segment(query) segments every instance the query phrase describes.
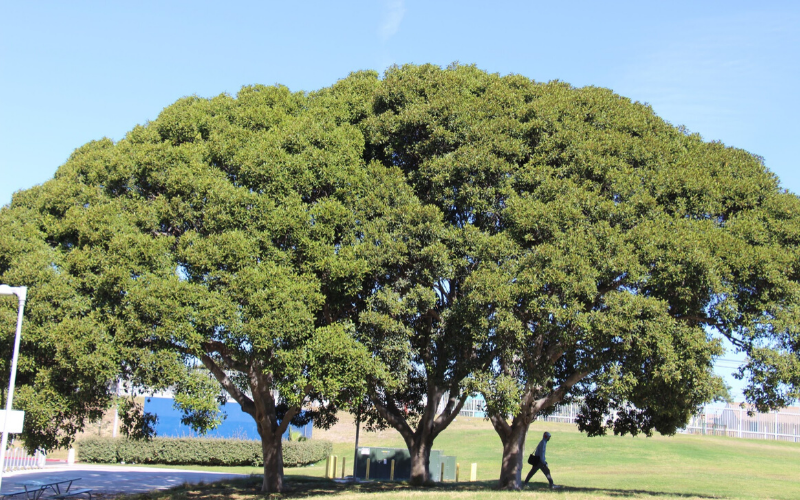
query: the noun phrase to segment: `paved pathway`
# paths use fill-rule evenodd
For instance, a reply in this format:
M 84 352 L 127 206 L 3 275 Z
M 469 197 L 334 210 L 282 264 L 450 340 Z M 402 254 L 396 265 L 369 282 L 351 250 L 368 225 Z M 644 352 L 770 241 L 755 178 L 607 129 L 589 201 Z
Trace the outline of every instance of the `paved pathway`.
M 82 478 L 74 484 L 73 488 L 92 488 L 93 494 L 108 495 L 119 493 L 142 493 L 154 490 L 163 490 L 186 483 L 212 482 L 228 479 L 246 477 L 248 475 L 187 470 L 135 467 L 80 465 L 59 466 L 36 470 L 15 472 L 3 474 L 1 493 L 20 490 L 20 486 L 15 485 L 15 481 L 33 480 L 43 477 Z

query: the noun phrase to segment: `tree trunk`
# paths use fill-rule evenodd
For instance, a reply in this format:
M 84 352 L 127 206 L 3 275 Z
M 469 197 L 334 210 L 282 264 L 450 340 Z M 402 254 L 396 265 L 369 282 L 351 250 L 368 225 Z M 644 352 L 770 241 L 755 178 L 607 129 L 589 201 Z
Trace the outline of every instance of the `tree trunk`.
M 500 478 L 498 484 L 499 489 L 508 489 L 519 490 L 521 486 L 521 474 L 524 463 L 524 445 L 529 427 L 534 418 L 541 410 L 552 406 L 563 400 L 565 394 L 572 386 L 588 375 L 589 371 L 576 371 L 568 377 L 560 387 L 538 400 L 534 398 L 534 392 L 530 387 L 526 388 L 519 411 L 514 417 L 510 426 L 503 416 L 490 415 L 490 419 L 503 444 L 503 455 Z M 555 362 L 559 358 L 560 354 L 556 352 L 550 356 L 551 362 Z
M 411 472 L 409 480 L 410 484 L 417 486 L 427 484 L 431 482 L 430 473 L 430 455 L 432 447 L 432 440 L 422 437 L 415 440 L 409 447 L 411 462 Z
M 524 445 L 529 427 L 529 423 L 525 423 L 515 418 L 505 439 L 502 439 L 503 443 L 503 455 L 501 467 L 501 471 L 498 486 L 501 489 L 518 490 L 521 488 L 521 476 L 523 467 L 524 449 Z
M 259 433 L 261 437 L 264 470 L 262 488 L 262 492 L 267 493 L 280 493 L 283 489 L 283 482 L 284 474 L 282 452 L 282 438 L 281 434 L 270 429 L 262 429 L 262 425 L 259 425 Z M 269 426 L 268 422 L 264 427 Z
M 412 430 L 403 414 L 391 400 L 386 404 L 379 398 L 372 396 L 373 403 L 380 414 L 387 422 L 401 434 L 409 451 L 411 462 L 411 469 L 409 481 L 411 485 L 423 485 L 431 482 L 430 467 L 430 455 L 434 441 L 438 434 L 449 425 L 461 409 L 466 399 L 466 394 L 459 398 L 450 398 L 443 413 L 437 416 L 436 412 L 443 392 L 434 387 L 429 390 L 427 397 L 428 402 L 418 420 L 416 430 Z

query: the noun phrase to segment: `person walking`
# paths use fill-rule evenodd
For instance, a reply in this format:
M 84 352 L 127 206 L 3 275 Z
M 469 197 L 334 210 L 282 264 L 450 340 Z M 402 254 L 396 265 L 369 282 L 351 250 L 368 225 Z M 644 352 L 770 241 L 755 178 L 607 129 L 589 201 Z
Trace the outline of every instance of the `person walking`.
M 533 466 L 523 483 L 527 484 L 532 477 L 538 470 L 542 470 L 548 481 L 551 489 L 558 489 L 560 486 L 555 485 L 546 461 L 546 446 L 551 437 L 550 432 L 544 432 L 542 440 L 539 443 L 536 448 L 535 453 L 530 455 L 528 461 Z

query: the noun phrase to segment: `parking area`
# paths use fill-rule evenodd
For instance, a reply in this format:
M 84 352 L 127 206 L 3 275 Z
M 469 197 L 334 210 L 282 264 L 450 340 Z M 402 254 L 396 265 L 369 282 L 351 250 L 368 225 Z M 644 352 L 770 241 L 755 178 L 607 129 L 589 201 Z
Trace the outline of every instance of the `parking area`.
M 23 489 L 15 483 L 45 478 L 49 480 L 61 478 L 81 478 L 74 483 L 74 488 L 91 489 L 93 494 L 102 497 L 123 494 L 143 493 L 154 490 L 163 490 L 186 483 L 195 484 L 201 482 L 208 483 L 228 479 L 246 477 L 247 475 L 186 470 L 139 467 L 76 465 L 73 466 L 53 467 L 36 470 L 7 473 L 3 475 L 0 495 Z

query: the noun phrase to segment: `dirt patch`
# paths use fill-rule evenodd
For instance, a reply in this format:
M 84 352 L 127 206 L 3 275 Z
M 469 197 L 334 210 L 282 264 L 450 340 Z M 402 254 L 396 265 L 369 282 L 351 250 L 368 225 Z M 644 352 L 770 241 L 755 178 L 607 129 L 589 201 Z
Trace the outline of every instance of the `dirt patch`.
M 355 416 L 345 413 L 340 413 L 338 422 L 329 429 L 322 429 L 314 428 L 313 433 L 313 438 L 318 439 L 327 440 L 336 443 L 354 443 L 356 431 L 355 424 Z M 368 442 L 385 440 L 390 439 L 402 439 L 398 432 L 393 429 L 375 432 L 366 432 L 364 428 L 364 424 L 361 424 L 360 436 L 360 440 L 366 443 Z

